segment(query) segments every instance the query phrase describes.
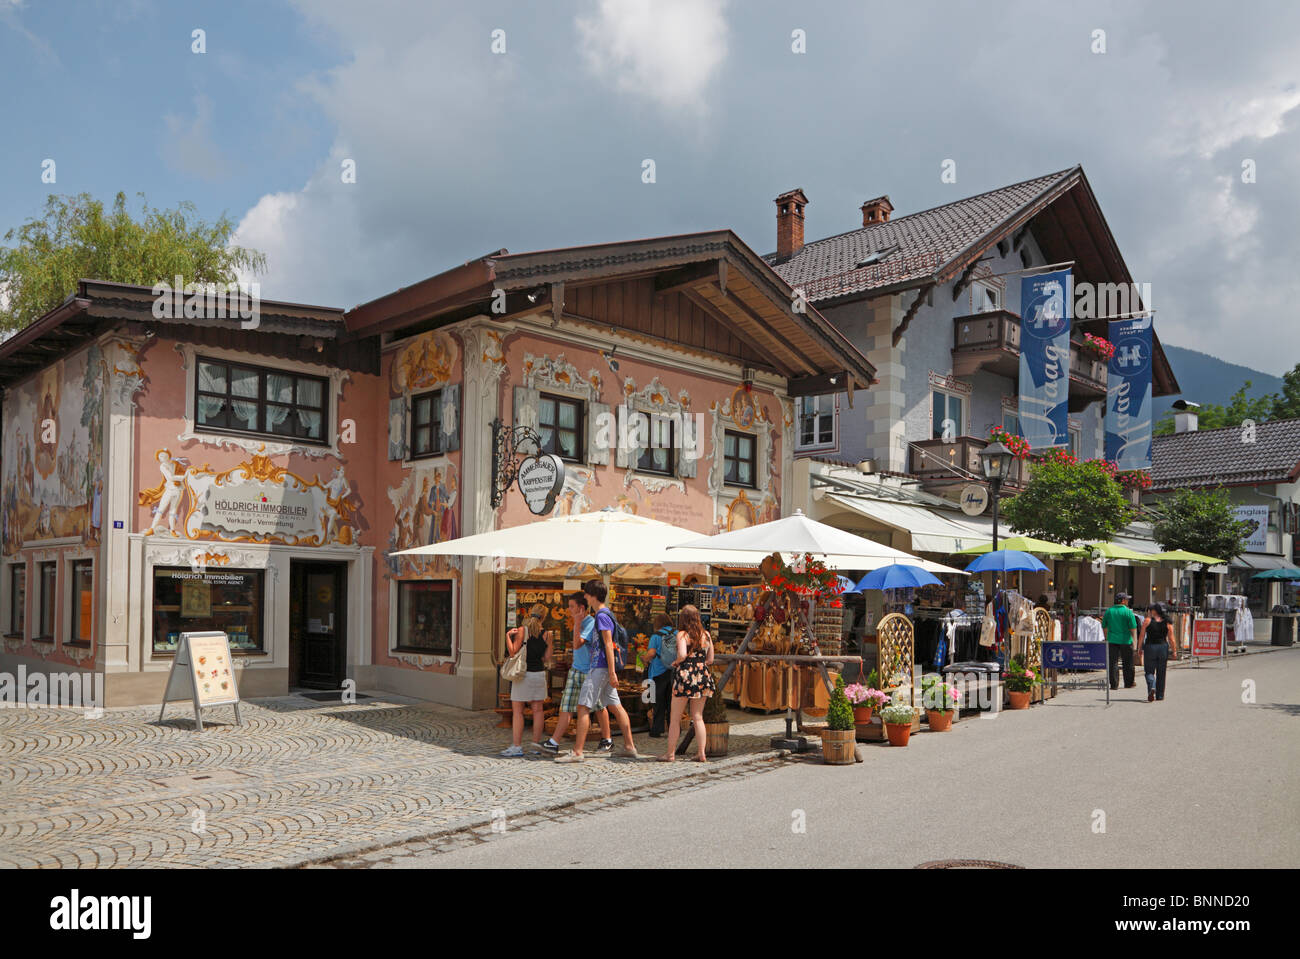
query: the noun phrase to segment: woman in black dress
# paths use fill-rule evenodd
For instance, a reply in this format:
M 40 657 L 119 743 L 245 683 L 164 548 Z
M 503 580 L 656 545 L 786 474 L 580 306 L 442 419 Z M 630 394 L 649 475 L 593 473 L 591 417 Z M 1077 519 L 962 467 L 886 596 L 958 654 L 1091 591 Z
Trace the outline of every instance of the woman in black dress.
M 711 670 L 713 659 L 713 646 L 708 632 L 704 629 L 698 609 L 691 604 L 681 608 L 678 618 L 676 640 L 678 653 L 674 665 L 676 669 L 666 752 L 659 760 L 669 762 L 674 761 L 683 712 L 688 702 L 697 745 L 697 762 L 705 762 L 706 733 L 702 714 L 706 698 L 712 695 L 717 686 Z
M 1138 661 L 1143 664 L 1144 674 L 1148 689 L 1148 702 L 1164 700 L 1166 672 L 1169 653 L 1169 639 L 1170 627 L 1163 606 L 1157 602 L 1150 607 L 1147 618 L 1143 621 L 1138 640 Z

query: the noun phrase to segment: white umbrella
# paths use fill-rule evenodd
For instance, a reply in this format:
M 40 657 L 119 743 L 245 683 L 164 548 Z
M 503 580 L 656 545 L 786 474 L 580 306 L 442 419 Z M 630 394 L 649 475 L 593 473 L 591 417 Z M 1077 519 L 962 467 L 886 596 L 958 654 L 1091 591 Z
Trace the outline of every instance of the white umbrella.
M 453 555 L 583 563 L 598 567 L 614 567 L 629 564 L 690 564 L 716 562 L 712 555 L 692 550 L 667 552 L 668 547 L 699 536 L 698 532 L 610 508 L 598 511 L 557 517 L 397 552 L 391 555 Z
M 688 540 L 666 551 L 670 557 L 690 551 L 692 557 L 713 554 L 717 558 L 707 561 L 719 564 L 734 561 L 753 563 L 773 552 L 782 552 L 788 561 L 792 555 L 809 553 L 822 557 L 828 568 L 872 570 L 893 563 L 919 565 L 931 572 L 961 572 L 952 568 L 929 562 L 905 552 L 811 519 L 797 509 L 794 514 L 785 518 L 713 536 Z

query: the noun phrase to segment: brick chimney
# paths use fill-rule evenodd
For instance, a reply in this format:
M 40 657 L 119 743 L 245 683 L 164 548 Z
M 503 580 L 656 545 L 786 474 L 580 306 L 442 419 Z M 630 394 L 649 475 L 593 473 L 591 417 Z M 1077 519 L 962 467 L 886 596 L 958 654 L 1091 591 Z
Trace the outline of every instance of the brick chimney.
M 888 196 L 886 195 L 865 202 L 861 208 L 863 219 L 863 226 L 867 227 L 880 223 L 888 222 L 893 208 Z
M 809 201 L 800 187 L 777 196 L 775 201 L 777 208 L 777 257 L 784 260 L 799 252 L 804 244 L 804 208 Z

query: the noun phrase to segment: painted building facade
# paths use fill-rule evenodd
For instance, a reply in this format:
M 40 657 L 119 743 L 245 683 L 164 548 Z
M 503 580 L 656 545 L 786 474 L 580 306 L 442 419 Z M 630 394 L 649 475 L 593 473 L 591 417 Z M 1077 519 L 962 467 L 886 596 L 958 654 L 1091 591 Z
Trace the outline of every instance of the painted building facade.
M 797 311 L 791 290 L 734 235 L 725 233 L 482 259 L 348 311 L 264 301 L 256 325 L 225 316 L 159 317 L 151 290 L 84 280 L 65 304 L 0 345 L 0 377 L 4 385 L 0 610 L 4 669 L 102 673 L 107 705 L 159 702 L 181 632 L 217 628 L 230 636 L 242 696 L 277 695 L 296 687 L 382 689 L 472 708 L 495 706 L 501 639 L 520 583 L 557 590 L 592 568 L 518 561 L 393 555 L 402 550 L 535 520 L 516 489 L 493 496 L 493 467 L 502 465 L 493 425 L 530 428 L 566 465 L 555 513 L 623 509 L 707 534 L 776 518 L 790 499 L 795 395 L 833 379 L 866 388 L 874 371 L 820 314 Z

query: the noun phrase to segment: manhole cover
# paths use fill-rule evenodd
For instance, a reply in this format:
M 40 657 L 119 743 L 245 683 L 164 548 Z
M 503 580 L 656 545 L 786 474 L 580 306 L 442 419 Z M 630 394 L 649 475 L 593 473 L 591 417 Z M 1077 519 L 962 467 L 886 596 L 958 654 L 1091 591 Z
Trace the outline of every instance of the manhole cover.
M 148 780 L 154 784 L 167 789 L 182 789 L 215 785 L 223 785 L 242 782 L 250 778 L 250 774 L 229 770 L 214 769 L 210 771 L 165 778 Z
M 916 869 L 1023 869 L 1024 867 L 1013 864 L 989 860 L 965 859 L 950 859 L 928 862 L 918 865 Z

